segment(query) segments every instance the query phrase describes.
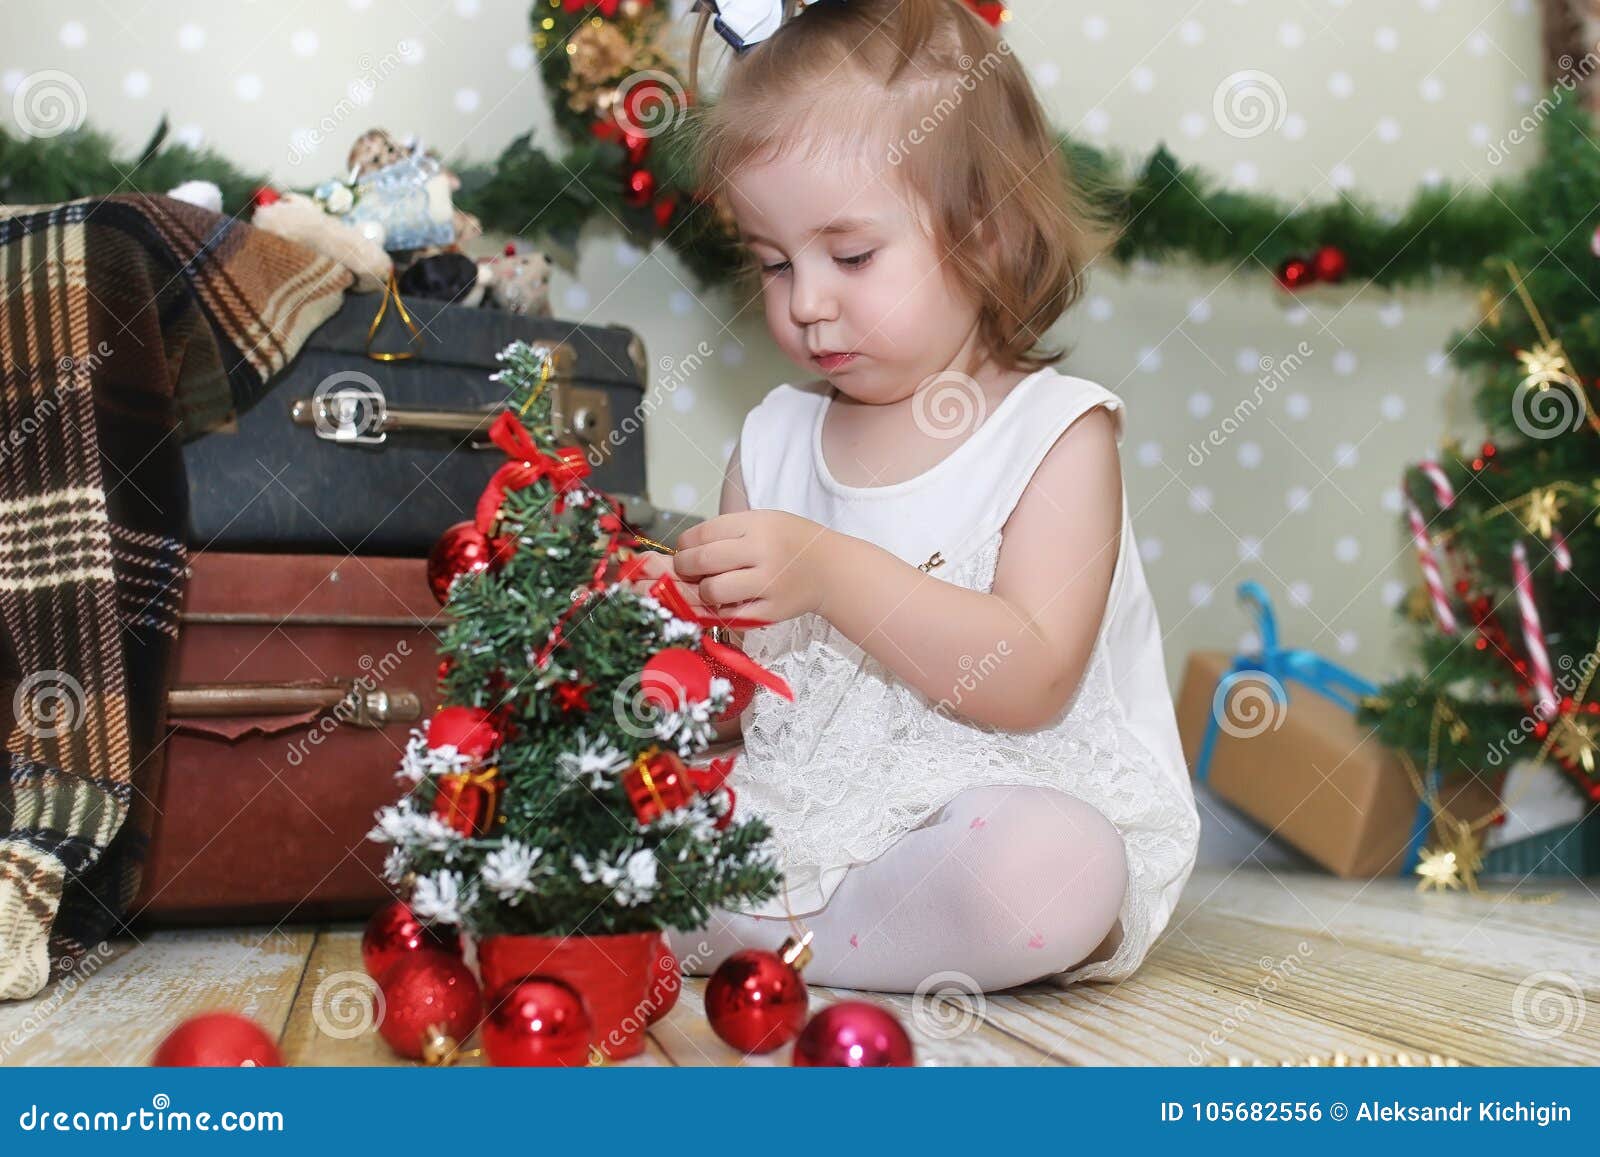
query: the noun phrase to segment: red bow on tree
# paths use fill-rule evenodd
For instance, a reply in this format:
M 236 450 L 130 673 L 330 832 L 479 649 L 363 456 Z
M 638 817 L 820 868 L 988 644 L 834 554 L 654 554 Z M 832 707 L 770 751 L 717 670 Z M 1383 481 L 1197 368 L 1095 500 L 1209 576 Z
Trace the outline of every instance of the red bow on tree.
M 576 12 L 592 6 L 598 9 L 601 15 L 609 19 L 615 17 L 619 9 L 621 0 L 564 0 L 563 9 L 568 12 Z
M 512 460 L 501 466 L 491 478 L 479 499 L 475 519 L 478 530 L 486 536 L 490 535 L 507 491 L 526 487 L 547 476 L 558 491 L 553 510 L 558 516 L 565 508 L 565 498 L 569 492 L 582 486 L 590 468 L 583 449 L 573 446 L 560 447 L 554 455 L 546 455 L 540 450 L 515 414 L 505 410 L 496 418 L 489 431 L 490 440 L 506 452 Z
M 717 626 L 739 630 L 770 625 L 768 621 L 760 619 L 696 614 L 671 575 L 662 575 L 649 589 L 649 594 L 678 618 L 706 627 Z M 741 650 L 717 641 L 704 633 L 700 644 L 702 653 L 733 672 L 770 689 L 792 701 L 794 696 L 786 681 L 762 667 Z M 635 556 L 624 562 L 621 569 L 624 581 L 632 577 L 635 565 L 642 567 L 642 556 Z

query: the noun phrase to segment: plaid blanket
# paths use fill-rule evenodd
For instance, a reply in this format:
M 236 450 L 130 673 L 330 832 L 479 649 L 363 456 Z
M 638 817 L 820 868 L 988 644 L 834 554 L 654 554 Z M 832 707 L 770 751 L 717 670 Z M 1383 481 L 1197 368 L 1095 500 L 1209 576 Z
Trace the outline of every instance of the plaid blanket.
M 187 491 L 180 445 L 252 405 L 316 327 L 337 309 L 350 278 L 341 266 L 270 234 L 165 196 L 120 195 L 46 207 L 0 207 L 0 745 L 0 999 L 34 996 L 50 977 L 120 928 L 136 888 L 159 765 L 166 686 L 186 568 Z

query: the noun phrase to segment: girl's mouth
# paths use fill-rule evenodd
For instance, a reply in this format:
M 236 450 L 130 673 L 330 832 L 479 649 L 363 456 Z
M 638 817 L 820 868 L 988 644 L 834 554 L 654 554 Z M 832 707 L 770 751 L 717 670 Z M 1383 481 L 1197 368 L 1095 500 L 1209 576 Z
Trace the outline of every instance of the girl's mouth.
M 833 372 L 853 362 L 857 355 L 853 353 L 843 352 L 826 352 L 813 355 L 812 360 L 826 372 Z

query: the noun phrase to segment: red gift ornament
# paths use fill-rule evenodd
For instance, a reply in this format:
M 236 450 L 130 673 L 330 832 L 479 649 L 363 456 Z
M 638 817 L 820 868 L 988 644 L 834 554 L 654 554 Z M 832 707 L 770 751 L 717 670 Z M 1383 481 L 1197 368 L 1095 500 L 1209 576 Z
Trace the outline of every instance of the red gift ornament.
M 724 782 L 731 772 L 734 761 L 732 757 L 716 758 L 705 768 L 688 768 L 675 753 L 653 746 L 637 756 L 633 764 L 620 779 L 639 823 L 647 826 L 662 815 L 688 805 L 696 796 L 721 790 L 727 795 L 728 805 L 714 826 L 716 830 L 724 830 L 733 818 L 735 794 Z
M 418 919 L 406 903 L 397 901 L 382 907 L 369 921 L 363 934 L 361 948 L 363 964 L 369 976 L 376 980 L 394 963 L 404 956 L 422 951 L 433 950 L 459 956 L 462 952 L 459 934 L 453 929 L 446 931 L 427 924 Z
M 788 938 L 777 953 L 756 949 L 743 949 L 727 957 L 714 971 L 704 991 L 704 1004 L 710 1026 L 719 1038 L 745 1054 L 769 1053 L 794 1040 L 804 1024 L 810 995 L 800 972 L 813 956 L 808 944 L 813 935 L 808 931 L 800 939 Z
M 263 1028 L 250 1018 L 229 1012 L 213 1012 L 192 1017 L 182 1022 L 161 1042 L 150 1062 L 154 1067 L 281 1067 L 283 1062 L 275 1041 Z
M 792 1065 L 796 1067 L 910 1067 L 914 1064 L 912 1042 L 898 1019 L 886 1010 L 865 1001 L 842 1001 L 823 1010 L 813 1017 L 795 1042 Z
M 497 767 L 487 767 L 472 772 L 446 773 L 437 777 L 437 788 L 431 813 L 454 830 L 469 838 L 484 834 L 493 826 L 499 791 L 502 783 Z
M 437 1052 L 452 1053 L 458 1042 L 466 1039 L 482 1020 L 483 1006 L 477 980 L 461 959 L 442 953 L 422 951 L 401 958 L 379 977 L 380 1013 L 378 1031 L 397 1054 L 410 1059 L 442 1059 Z

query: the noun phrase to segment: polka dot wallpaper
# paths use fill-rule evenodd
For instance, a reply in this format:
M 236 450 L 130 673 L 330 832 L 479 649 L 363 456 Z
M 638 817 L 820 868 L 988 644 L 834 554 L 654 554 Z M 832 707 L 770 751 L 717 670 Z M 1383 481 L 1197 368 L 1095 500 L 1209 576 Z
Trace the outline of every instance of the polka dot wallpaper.
M 1141 551 L 1159 609 L 1174 681 L 1187 651 L 1251 642 L 1233 588 L 1253 576 L 1275 593 L 1287 642 L 1331 653 L 1377 679 L 1412 661 L 1392 611 L 1414 569 L 1399 527 L 1396 484 L 1403 465 L 1434 448 L 1447 431 L 1472 436 L 1469 404 L 1442 352 L 1452 330 L 1472 321 L 1474 292 L 1457 281 L 1402 294 L 1361 287 L 1318 288 L 1290 298 L 1257 261 L 1230 268 L 1096 267 L 1085 304 L 1059 327 L 1073 351 L 1065 368 L 1121 393 L 1129 410 L 1123 462 Z M 1160 142 L 1238 185 L 1312 202 L 1354 189 L 1391 211 L 1423 183 L 1489 181 L 1529 164 L 1533 146 L 1506 147 L 1507 131 L 1541 95 L 1538 15 L 1531 0 L 1152 0 L 1139 4 L 1016 0 L 1007 33 L 1060 126 L 1138 157 Z M 29 73 L 61 69 L 82 88 L 88 120 L 135 150 L 165 113 L 181 140 L 212 145 L 289 186 L 306 188 L 338 172 L 351 139 L 374 124 L 419 136 L 452 158 L 489 159 L 518 133 L 555 142 L 521 1 L 334 0 L 123 5 L 60 0 L 5 7 L 0 51 L 0 124 Z M 553 300 L 563 317 L 630 325 L 644 337 L 659 378 L 701 347 L 714 351 L 650 415 L 649 473 L 655 502 L 710 515 L 743 413 L 793 370 L 775 352 L 751 303 L 701 288 L 666 249 L 638 249 L 606 221 L 585 230 L 575 274 L 557 273 Z

